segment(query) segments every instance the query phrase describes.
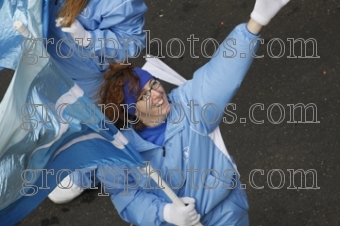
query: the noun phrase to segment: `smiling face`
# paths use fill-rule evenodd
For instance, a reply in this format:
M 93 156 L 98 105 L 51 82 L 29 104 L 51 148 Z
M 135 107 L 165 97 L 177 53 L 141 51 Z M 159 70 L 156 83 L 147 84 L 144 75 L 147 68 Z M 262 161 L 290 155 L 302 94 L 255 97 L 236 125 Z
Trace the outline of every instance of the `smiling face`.
M 137 101 L 136 105 L 137 109 L 136 114 L 143 122 L 147 126 L 155 126 L 159 124 L 165 120 L 170 110 L 170 108 L 166 93 L 159 80 L 155 78 L 151 78 L 144 86 L 140 96 Z

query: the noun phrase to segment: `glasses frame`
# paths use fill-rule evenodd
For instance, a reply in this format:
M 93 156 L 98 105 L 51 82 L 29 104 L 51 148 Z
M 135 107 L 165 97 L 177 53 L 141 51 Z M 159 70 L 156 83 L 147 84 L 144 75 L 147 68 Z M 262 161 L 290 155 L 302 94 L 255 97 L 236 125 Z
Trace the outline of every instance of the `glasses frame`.
M 151 90 L 155 90 L 158 89 L 161 84 L 160 79 L 158 78 L 154 78 L 150 79 L 148 83 L 150 84 L 150 88 L 148 90 L 144 91 L 141 92 L 141 94 L 137 100 L 137 102 L 143 100 L 143 101 L 147 101 L 147 100 L 151 95 Z

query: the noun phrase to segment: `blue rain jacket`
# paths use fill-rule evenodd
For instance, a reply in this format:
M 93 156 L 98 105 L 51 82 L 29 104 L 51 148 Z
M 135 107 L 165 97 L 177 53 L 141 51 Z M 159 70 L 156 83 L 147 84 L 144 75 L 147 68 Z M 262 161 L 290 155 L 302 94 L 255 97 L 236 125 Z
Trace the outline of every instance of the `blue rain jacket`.
M 246 24 L 241 24 L 234 29 L 220 46 L 215 56 L 206 64 L 195 72 L 192 79 L 172 91 L 168 97 L 174 107 L 168 117 L 164 145 L 161 147 L 144 140 L 134 130 L 127 130 L 121 131 L 124 135 L 140 153 L 145 160 L 155 169 L 179 197 L 189 196 L 196 199 L 196 211 L 202 215 L 200 222 L 206 226 L 218 226 L 235 225 L 242 226 L 249 225 L 247 212 L 248 206 L 245 191 L 240 189 L 240 182 L 236 168 L 232 159 L 228 153 L 222 151 L 219 144 L 214 141 L 215 132 L 223 116 L 223 110 L 230 101 L 239 87 L 252 62 L 252 49 L 257 49 L 259 43 L 252 41 L 259 37 L 247 31 Z M 106 191 L 111 194 L 111 199 L 122 218 L 135 225 L 169 225 L 163 218 L 163 211 L 165 204 L 171 202 L 162 190 L 152 181 L 147 173 L 140 176 L 131 168 L 131 174 L 125 174 L 125 182 L 107 174 L 100 179 L 105 181 Z M 104 166 L 97 171 L 109 172 L 111 166 Z M 198 105 L 190 110 L 190 101 Z M 113 168 L 117 172 L 123 169 Z
M 53 42 L 49 41 L 47 48 L 48 52 L 70 76 L 84 91 L 91 99 L 96 100 L 96 96 L 102 81 L 103 73 L 107 68 L 109 61 L 116 60 L 121 61 L 130 56 L 138 55 L 145 46 L 145 34 L 142 29 L 144 24 L 144 13 L 148 10 L 143 0 L 90 0 L 86 6 L 77 18 L 84 28 L 91 33 L 92 40 L 89 46 L 85 47 L 78 46 L 70 34 L 62 31 L 60 27 L 56 27 L 55 19 L 62 6 L 64 1 L 59 0 L 49 4 L 49 9 L 50 19 L 48 36 Z M 120 39 L 129 39 L 135 41 L 123 41 Z M 107 40 L 105 45 L 104 40 Z M 138 46 L 134 43 L 138 43 Z

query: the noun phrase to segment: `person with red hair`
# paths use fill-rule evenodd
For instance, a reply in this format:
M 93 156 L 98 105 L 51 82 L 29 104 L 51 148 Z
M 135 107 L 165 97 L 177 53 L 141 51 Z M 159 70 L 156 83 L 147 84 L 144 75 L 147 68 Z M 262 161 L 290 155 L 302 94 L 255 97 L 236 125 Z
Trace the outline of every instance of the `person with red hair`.
M 238 52 L 235 56 L 226 50 L 226 45 L 221 44 L 212 59 L 193 73 L 193 78 L 167 94 L 158 79 L 153 75 L 139 68 L 115 64 L 111 64 L 109 70 L 104 74 L 105 81 L 100 91 L 101 97 L 100 104 L 113 104 L 118 107 L 105 112 L 109 119 L 113 121 L 127 139 L 139 152 L 147 163 L 153 167 L 187 206 L 178 207 L 165 195 L 161 184 L 156 184 L 146 179 L 154 172 L 148 172 L 140 178 L 132 173 L 127 179 L 123 174 L 117 184 L 117 177 L 109 176 L 105 177 L 98 175 L 99 179 L 106 182 L 106 192 L 110 193 L 112 201 L 121 217 L 125 220 L 135 225 L 194 225 L 200 221 L 204 226 L 228 225 L 245 226 L 249 225 L 248 214 L 248 204 L 245 190 L 241 188 L 241 184 L 235 162 L 214 138 L 216 129 L 222 120 L 224 108 L 230 101 L 241 84 L 253 60 L 254 55 L 259 45 L 259 32 L 289 0 L 257 0 L 249 22 L 236 26 L 224 41 Z M 115 166 L 100 166 L 98 171 L 113 170 L 117 172 L 123 171 Z M 126 129 L 126 111 L 130 125 Z M 128 192 L 126 184 L 130 185 Z
M 230 101 L 240 86 L 252 63 L 254 55 L 259 46 L 260 31 L 278 12 L 290 0 L 256 0 L 255 6 L 250 16 L 249 22 L 236 26 L 227 37 L 224 42 L 232 41 L 231 47 L 240 54 L 230 55 L 222 43 L 212 59 L 207 63 L 194 72 L 193 78 L 167 94 L 157 78 L 148 72 L 136 67 L 111 63 L 109 68 L 104 75 L 104 82 L 100 89 L 100 104 L 117 106 L 105 111 L 106 116 L 120 129 L 127 141 L 135 147 L 147 164 L 152 166 L 162 179 L 167 182 L 174 192 L 186 205 L 182 207 L 175 206 L 164 192 L 161 185 L 149 180 L 152 172 L 147 172 L 141 176 L 133 173 L 126 175 L 131 169 L 123 169 L 116 165 L 99 165 L 96 176 L 101 181 L 105 191 L 110 194 L 112 202 L 120 215 L 124 220 L 135 225 L 151 226 L 180 225 L 190 226 L 200 222 L 206 226 L 228 225 L 239 226 L 249 226 L 248 211 L 248 203 L 245 190 L 241 188 L 241 184 L 235 162 L 214 138 L 216 130 L 222 120 L 223 110 Z M 73 198 L 81 193 L 74 192 L 69 198 Z M 116 174 L 105 174 L 105 172 L 116 172 Z M 130 121 L 126 129 L 126 120 Z M 80 188 L 77 184 L 74 188 Z

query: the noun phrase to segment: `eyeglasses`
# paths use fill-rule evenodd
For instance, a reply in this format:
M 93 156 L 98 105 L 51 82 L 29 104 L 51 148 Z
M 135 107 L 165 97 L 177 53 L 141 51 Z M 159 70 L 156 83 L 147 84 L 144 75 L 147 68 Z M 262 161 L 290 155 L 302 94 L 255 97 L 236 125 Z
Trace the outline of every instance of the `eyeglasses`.
M 150 87 L 150 88 L 151 89 L 142 91 L 141 95 L 140 96 L 137 100 L 138 101 L 142 100 L 144 101 L 148 101 L 146 100 L 150 97 L 151 93 L 151 90 L 155 90 L 160 86 L 160 82 L 158 78 L 153 78 L 149 81 Z

